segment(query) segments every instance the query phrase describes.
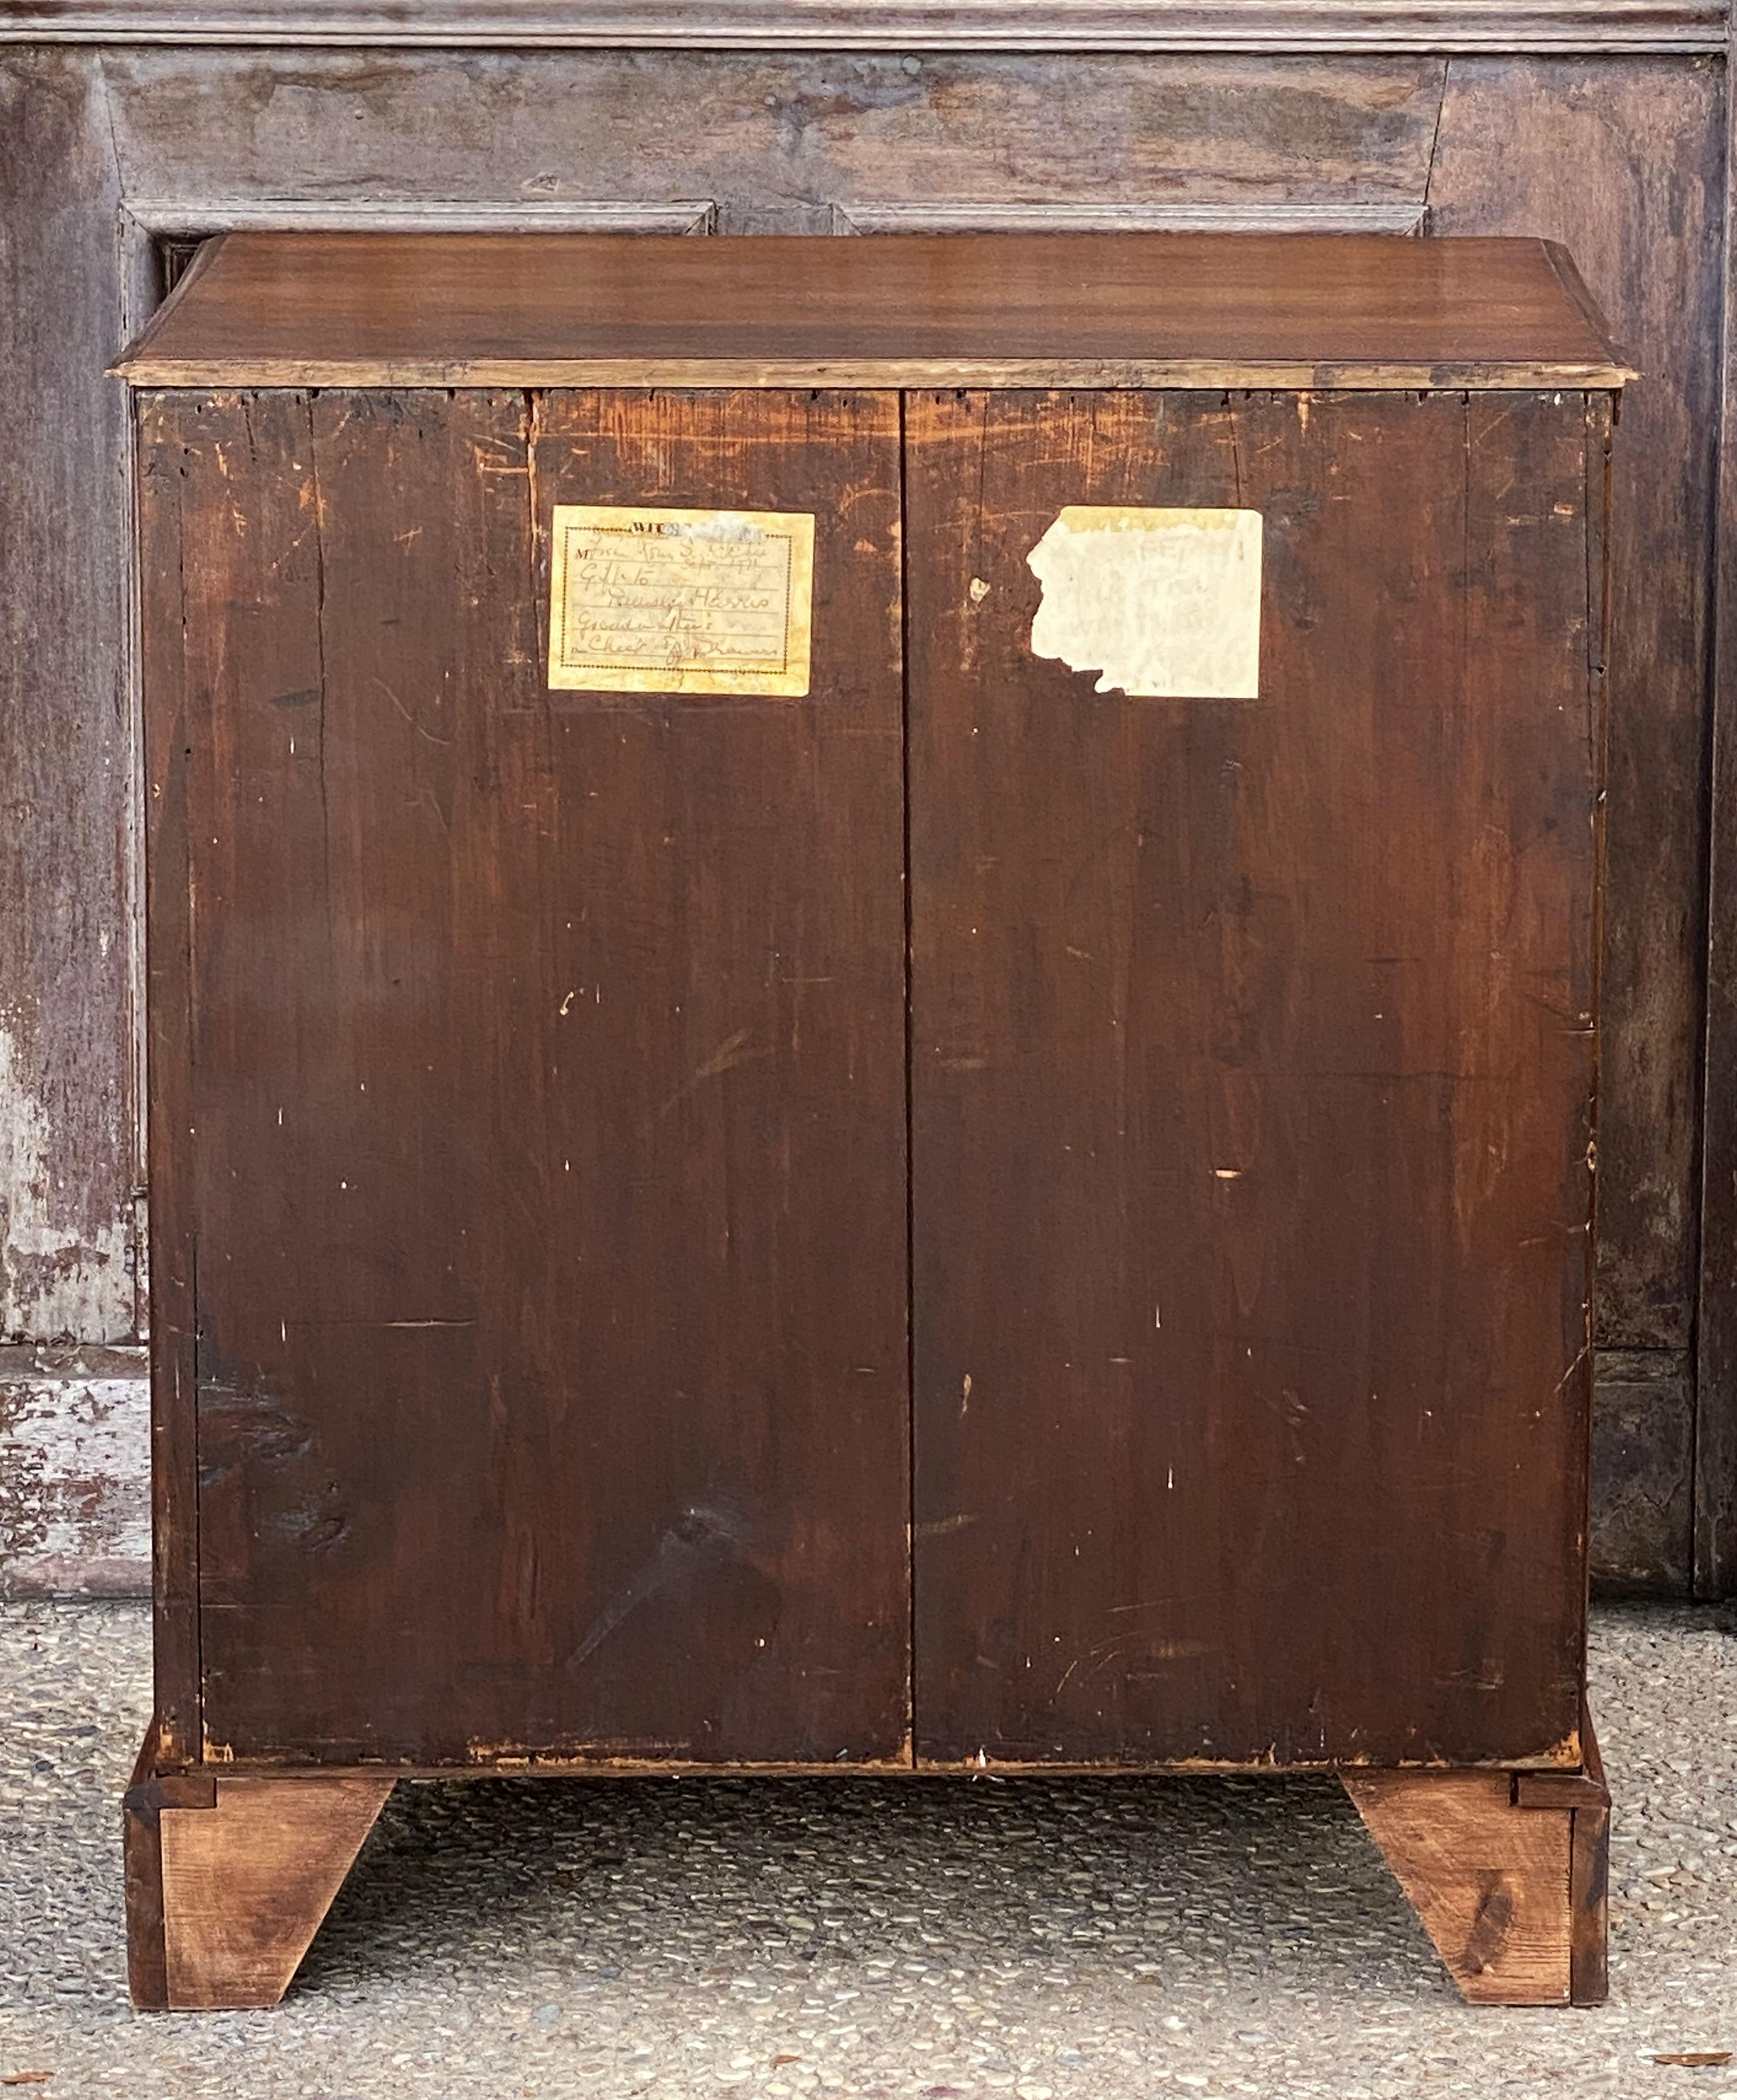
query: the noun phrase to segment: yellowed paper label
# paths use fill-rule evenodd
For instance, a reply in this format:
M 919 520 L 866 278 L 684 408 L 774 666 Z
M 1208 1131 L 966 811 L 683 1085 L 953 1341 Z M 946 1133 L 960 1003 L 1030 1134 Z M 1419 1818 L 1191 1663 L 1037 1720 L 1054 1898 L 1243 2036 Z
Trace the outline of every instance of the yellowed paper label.
M 553 688 L 704 695 L 750 694 L 800 697 L 809 690 L 814 522 L 813 514 L 559 505 L 553 514 L 549 684 Z
M 1027 558 L 1044 589 L 1030 639 L 1034 655 L 1060 659 L 1073 670 L 1098 670 L 1098 692 L 1120 690 L 1131 697 L 1257 698 L 1258 691 L 1262 518 L 1249 510 L 1070 506 L 1063 509 Z

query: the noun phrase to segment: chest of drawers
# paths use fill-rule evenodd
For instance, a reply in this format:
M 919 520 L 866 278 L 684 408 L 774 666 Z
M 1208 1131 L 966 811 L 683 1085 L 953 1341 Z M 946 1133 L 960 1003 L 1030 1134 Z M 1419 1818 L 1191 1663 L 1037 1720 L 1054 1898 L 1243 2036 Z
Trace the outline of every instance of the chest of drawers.
M 1620 369 L 1561 254 L 1536 242 L 1130 236 L 829 240 L 231 236 L 214 244 L 121 368 L 136 390 L 148 823 L 158 1710 L 126 1807 L 135 1996 L 152 2005 L 269 2002 L 282 1989 L 396 1776 L 435 1772 L 1336 1768 L 1470 1995 L 1561 2001 L 1602 1989 L 1604 1796 L 1583 1701 L 1605 466 Z

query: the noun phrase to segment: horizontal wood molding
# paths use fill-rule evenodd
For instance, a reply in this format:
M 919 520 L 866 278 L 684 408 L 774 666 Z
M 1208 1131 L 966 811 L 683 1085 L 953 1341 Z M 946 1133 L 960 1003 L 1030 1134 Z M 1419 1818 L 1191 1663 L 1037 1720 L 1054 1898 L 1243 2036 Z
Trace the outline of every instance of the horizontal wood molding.
M 736 390 L 989 388 L 1249 390 L 1389 392 L 1540 390 L 1601 390 L 1620 388 L 1634 376 L 1629 368 L 1611 362 L 1390 363 L 1299 362 L 1269 360 L 998 359 L 969 356 L 906 359 L 647 358 L 622 359 L 395 359 L 360 363 L 326 360 L 235 359 L 226 364 L 220 382 L 224 388 L 425 387 Z M 110 368 L 139 389 L 204 389 L 218 384 L 207 362 L 142 351 Z
M 855 202 L 833 206 L 833 231 L 838 234 L 939 233 L 983 232 L 1118 232 L 1417 234 L 1421 232 L 1425 209 L 1422 202 L 1401 199 L 1388 202 L 1297 203 L 1280 201 L 1227 204 L 1021 202 L 1006 204 L 946 201 L 909 203 Z
M 201 239 L 226 232 L 340 232 L 455 233 L 524 232 L 708 234 L 715 229 L 716 207 L 709 199 L 652 202 L 580 200 L 481 201 L 270 199 L 239 201 L 187 198 L 130 197 L 124 209 L 143 232 L 157 238 Z
M 1234 236 L 1103 234 L 1081 245 L 1057 233 L 883 236 L 868 240 L 617 240 L 608 236 L 223 234 L 113 368 L 139 386 L 990 386 L 1339 387 L 1356 390 L 1610 387 L 1632 376 L 1614 355 L 1568 259 L 1552 245 L 1527 240 L 1421 241 L 1371 236 Z
M 745 0 L 695 8 L 681 0 L 577 0 L 564 8 L 544 0 L 435 0 L 369 8 L 345 0 L 307 0 L 282 9 L 265 0 L 188 0 L 180 6 L 151 5 L 148 0 L 0 0 L 0 41 L 399 46 L 599 47 L 1186 51 L 1443 51 L 1633 52 L 1724 51 L 1727 7 L 1685 0 L 1439 0 L 1432 4 L 1390 5 L 1384 0 Z

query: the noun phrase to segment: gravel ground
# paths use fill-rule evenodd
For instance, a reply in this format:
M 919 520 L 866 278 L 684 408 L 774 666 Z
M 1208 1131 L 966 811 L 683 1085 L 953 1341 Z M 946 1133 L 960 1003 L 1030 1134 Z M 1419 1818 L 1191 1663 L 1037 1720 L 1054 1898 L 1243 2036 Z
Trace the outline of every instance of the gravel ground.
M 284 2005 L 268 2014 L 135 2016 L 125 1997 L 117 1801 L 148 1713 L 148 1625 L 141 1606 L 15 1604 L 0 1615 L 0 2080 L 29 2093 L 248 2100 L 554 2100 L 556 2095 L 853 2094 L 876 2100 L 1129 2100 L 1148 2093 L 1355 2100 L 1398 2096 L 1737 2094 L 1737 2066 L 1658 2066 L 1658 2053 L 1737 2048 L 1737 1612 L 1607 1606 L 1593 1621 L 1593 1705 L 1614 1793 L 1612 2003 L 1598 2012 L 1464 2009 L 1337 1786 L 1324 1780 L 519 1781 L 400 1786 Z

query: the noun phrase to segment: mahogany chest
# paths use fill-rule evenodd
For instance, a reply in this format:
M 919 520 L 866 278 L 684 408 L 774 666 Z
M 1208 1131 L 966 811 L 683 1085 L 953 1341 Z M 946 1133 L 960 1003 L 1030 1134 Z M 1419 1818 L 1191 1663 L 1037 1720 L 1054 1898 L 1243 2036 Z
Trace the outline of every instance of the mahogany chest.
M 1337 1768 L 1467 1992 L 1523 2002 L 1600 1995 L 1606 1800 L 1583 1704 L 1606 469 L 1621 368 L 1562 254 L 1539 241 L 1126 236 L 760 240 L 232 235 L 214 241 L 120 368 L 136 391 L 147 754 L 157 1714 L 126 1809 L 135 1996 L 152 2005 L 270 2002 L 283 1988 L 396 1776 L 446 1772 Z

